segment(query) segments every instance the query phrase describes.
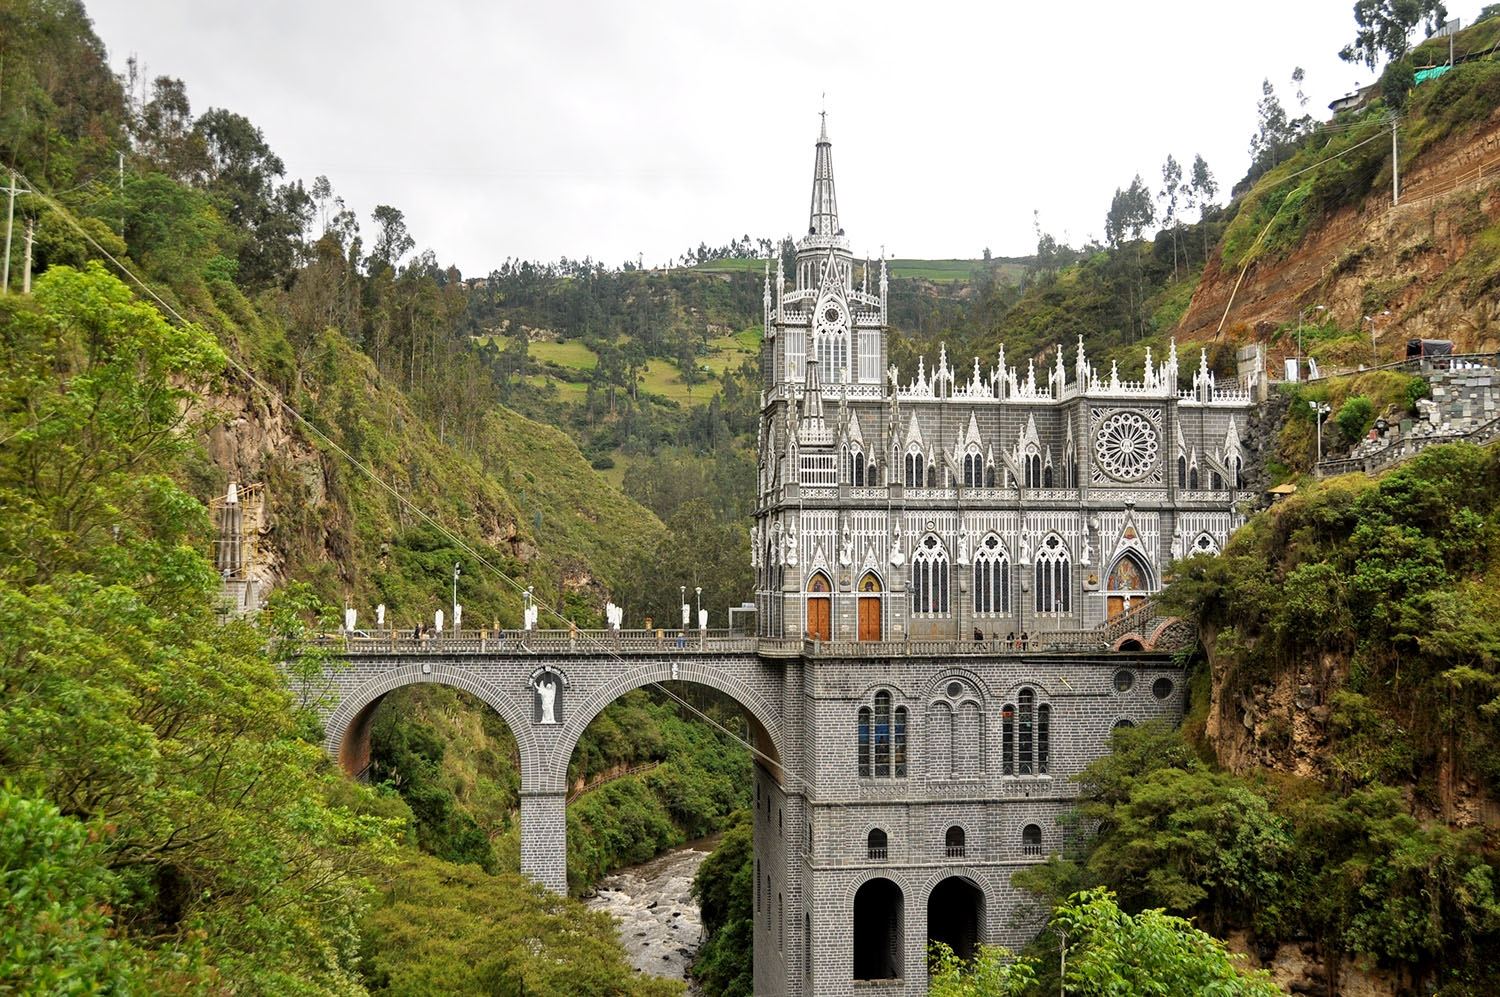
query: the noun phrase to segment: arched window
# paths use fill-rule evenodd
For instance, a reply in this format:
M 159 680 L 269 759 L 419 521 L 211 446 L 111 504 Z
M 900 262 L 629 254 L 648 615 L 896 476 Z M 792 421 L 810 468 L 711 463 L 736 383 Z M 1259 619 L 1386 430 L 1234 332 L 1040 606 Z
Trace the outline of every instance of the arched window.
M 1197 537 L 1194 542 L 1190 554 L 1215 554 L 1219 553 L 1219 546 L 1216 540 L 1208 533 L 1204 532 Z
M 1037 774 L 1042 775 L 1047 775 L 1050 750 L 1050 704 L 1042 703 L 1037 706 Z
M 923 454 L 913 446 L 905 455 L 905 474 L 904 483 L 906 487 L 920 487 L 924 485 L 926 480 L 926 469 Z
M 949 563 L 945 546 L 934 534 L 927 534 L 919 543 L 912 558 L 911 571 L 911 611 L 915 614 L 945 614 L 949 612 Z
M 1187 488 L 1187 458 L 1183 455 L 1179 455 L 1177 459 L 1177 483 L 1179 488 Z
M 927 487 L 937 487 L 936 477 L 937 465 L 935 461 L 929 461 L 927 465 L 927 472 L 926 481 Z
M 1041 458 L 1033 447 L 1028 447 L 1027 451 L 1023 458 L 1025 486 L 1029 488 L 1040 487 L 1042 478 Z
M 1033 729 L 1033 716 L 1035 700 L 1035 692 L 1028 688 L 1022 688 L 1018 694 L 1018 703 L 1017 720 L 1018 733 L 1016 759 L 1016 772 L 1020 775 L 1033 775 L 1034 756 Z
M 1107 589 L 1112 592 L 1149 592 L 1149 582 L 1146 570 L 1134 552 L 1127 551 L 1121 555 L 1112 568 L 1107 580 Z
M 1043 487 L 1049 488 L 1053 486 L 1053 469 L 1050 463 L 1043 467 L 1042 482 Z
M 1189 470 L 1188 483 L 1189 488 L 1195 490 L 1199 488 L 1199 472 L 1197 466 L 1193 465 Z
M 1233 487 L 1237 490 L 1242 490 L 1244 487 L 1243 460 L 1239 455 L 1234 455 L 1228 463 L 1233 475 Z
M 973 564 L 974 578 L 973 588 L 974 598 L 974 612 L 983 614 L 1006 614 L 1011 611 L 1010 594 L 1010 567 L 1007 553 L 996 534 L 990 533 L 981 542 Z
M 816 353 L 819 364 L 823 372 L 822 381 L 831 384 L 844 383 L 847 379 L 846 375 L 849 351 L 847 332 L 839 331 L 821 331 L 816 338 Z
M 1042 852 L 1042 839 L 1040 826 L 1034 824 L 1028 824 L 1022 829 L 1022 851 L 1024 856 L 1040 856 Z
M 961 858 L 965 856 L 966 846 L 966 835 L 963 827 L 955 825 L 948 828 L 945 834 L 945 856 L 949 858 Z
M 1071 611 L 1071 572 L 1070 556 L 1066 547 L 1055 533 L 1049 535 L 1043 542 L 1035 558 L 1035 606 L 1035 611 L 1039 613 L 1066 613 Z
M 991 488 L 996 488 L 996 471 L 994 465 L 990 464 L 985 469 L 985 479 L 986 487 Z
M 1217 469 L 1210 469 L 1210 488 L 1213 490 L 1223 490 L 1223 477 Z
M 963 460 L 963 479 L 965 487 L 978 487 L 982 485 L 982 463 L 980 455 L 976 452 L 965 453 Z
M 857 487 L 864 486 L 866 482 L 866 458 L 859 449 L 856 447 L 851 449 L 848 462 L 849 478 L 850 484 Z
M 1068 466 L 1068 480 L 1066 483 L 1067 487 L 1077 488 L 1079 484 L 1079 474 L 1078 461 L 1076 455 L 1069 457 Z
M 874 860 L 885 860 L 888 856 L 888 840 L 886 832 L 876 827 L 867 834 L 867 858 Z
M 892 699 L 889 692 L 880 689 L 874 696 L 873 707 L 861 707 L 858 712 L 857 755 L 857 772 L 860 777 L 905 777 L 907 773 L 907 711 L 904 706 L 892 708 Z
M 857 745 L 858 773 L 859 777 L 871 777 L 871 756 L 872 712 L 869 707 L 861 707 L 858 712 L 858 741 Z
M 1015 774 L 1014 751 L 1016 708 L 1013 704 L 1006 704 L 1002 710 L 1002 774 L 1011 775 Z

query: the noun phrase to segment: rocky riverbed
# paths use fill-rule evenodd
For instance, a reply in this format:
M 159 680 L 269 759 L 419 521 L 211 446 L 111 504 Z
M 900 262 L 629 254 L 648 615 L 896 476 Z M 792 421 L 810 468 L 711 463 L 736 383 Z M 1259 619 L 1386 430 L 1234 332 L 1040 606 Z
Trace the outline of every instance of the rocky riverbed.
M 697 840 L 641 865 L 625 868 L 605 877 L 587 903 L 591 908 L 609 912 L 616 920 L 621 942 L 633 966 L 639 971 L 672 979 L 687 979 L 687 973 L 702 939 L 702 923 L 699 909 L 690 891 L 696 869 L 716 845 L 716 837 Z M 690 985 L 689 993 L 700 993 Z

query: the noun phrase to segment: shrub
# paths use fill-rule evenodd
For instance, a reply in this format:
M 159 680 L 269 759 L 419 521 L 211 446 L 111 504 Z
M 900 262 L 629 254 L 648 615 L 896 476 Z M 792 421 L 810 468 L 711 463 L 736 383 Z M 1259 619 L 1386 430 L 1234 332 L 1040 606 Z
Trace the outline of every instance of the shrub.
M 1345 441 L 1352 445 L 1365 435 L 1373 421 L 1373 405 L 1367 396 L 1357 395 L 1348 399 L 1336 414 L 1335 420 Z

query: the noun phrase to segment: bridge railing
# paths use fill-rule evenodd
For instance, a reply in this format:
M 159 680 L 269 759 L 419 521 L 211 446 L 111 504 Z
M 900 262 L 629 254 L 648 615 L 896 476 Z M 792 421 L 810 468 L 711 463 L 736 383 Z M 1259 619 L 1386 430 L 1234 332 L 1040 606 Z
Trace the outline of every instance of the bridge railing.
M 983 656 L 1043 653 L 1096 653 L 1110 648 L 1120 635 L 1134 631 L 1144 633 L 1159 622 L 1159 614 L 1148 602 L 1098 628 L 1029 634 L 1026 640 L 989 637 L 978 640 L 913 638 L 873 641 L 751 637 L 726 630 L 477 630 L 415 635 L 412 630 L 358 631 L 320 635 L 313 643 L 344 655 L 392 655 L 569 654 L 754 653 L 771 657 L 914 657 Z
M 314 642 L 322 646 L 341 649 L 344 653 L 377 655 L 406 654 L 656 653 L 666 651 L 697 652 L 756 652 L 759 639 L 723 629 L 695 630 L 605 630 L 585 629 L 563 630 L 468 630 L 421 634 L 408 629 L 395 630 L 359 630 L 322 635 Z

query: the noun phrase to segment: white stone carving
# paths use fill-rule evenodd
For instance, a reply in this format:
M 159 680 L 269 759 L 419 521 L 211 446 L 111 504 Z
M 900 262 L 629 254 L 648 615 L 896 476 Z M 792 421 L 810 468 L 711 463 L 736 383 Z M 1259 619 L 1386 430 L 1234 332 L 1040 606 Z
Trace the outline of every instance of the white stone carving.
M 1097 431 L 1095 441 L 1095 454 L 1097 462 L 1106 474 L 1118 481 L 1133 482 L 1145 477 L 1155 468 L 1160 444 L 1156 430 L 1144 416 L 1134 412 L 1118 412 L 1106 417 Z

